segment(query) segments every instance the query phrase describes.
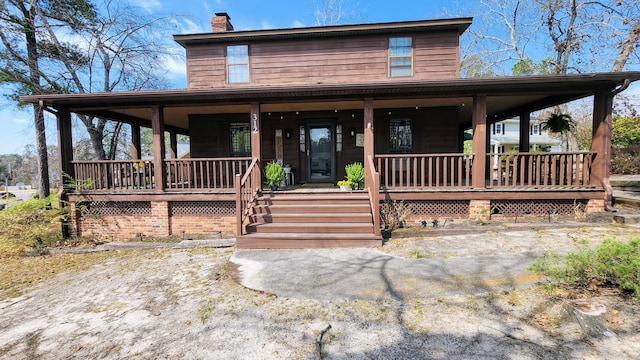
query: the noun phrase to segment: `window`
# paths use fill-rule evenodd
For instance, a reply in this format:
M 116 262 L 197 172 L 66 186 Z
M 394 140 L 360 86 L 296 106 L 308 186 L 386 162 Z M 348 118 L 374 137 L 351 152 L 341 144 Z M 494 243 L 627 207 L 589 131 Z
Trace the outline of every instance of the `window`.
M 535 124 L 530 126 L 530 135 L 540 135 L 539 125 L 537 124 Z
M 395 153 L 408 153 L 412 152 L 412 138 L 411 119 L 406 118 L 402 119 L 390 119 L 390 152 Z
M 231 147 L 230 151 L 230 155 L 234 157 L 243 157 L 250 156 L 251 151 L 250 127 L 249 123 L 231 123 L 230 126 L 230 143 Z
M 248 45 L 237 45 L 233 46 L 227 46 L 227 77 L 228 83 L 245 83 L 249 82 L 249 66 Z
M 504 129 L 504 125 L 500 123 L 495 123 L 493 129 L 493 134 L 503 134 L 503 136 L 505 132 Z
M 413 75 L 412 68 L 412 38 L 410 37 L 389 38 L 389 77 L 408 77 Z

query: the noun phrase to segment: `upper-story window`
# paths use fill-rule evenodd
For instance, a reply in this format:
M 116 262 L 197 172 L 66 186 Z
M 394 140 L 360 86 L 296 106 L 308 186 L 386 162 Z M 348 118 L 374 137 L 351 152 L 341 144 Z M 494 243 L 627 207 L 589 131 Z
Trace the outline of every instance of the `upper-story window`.
M 537 124 L 532 124 L 530 127 L 530 135 L 540 135 L 540 126 Z
M 495 123 L 493 127 L 493 134 L 500 134 L 504 135 L 505 133 L 505 129 L 504 124 L 500 123 Z
M 228 83 L 245 83 L 249 82 L 249 64 L 248 45 L 235 45 L 231 46 L 227 46 L 227 75 Z
M 413 61 L 412 54 L 412 37 L 397 37 L 389 39 L 389 77 L 408 77 L 413 75 L 412 65 Z

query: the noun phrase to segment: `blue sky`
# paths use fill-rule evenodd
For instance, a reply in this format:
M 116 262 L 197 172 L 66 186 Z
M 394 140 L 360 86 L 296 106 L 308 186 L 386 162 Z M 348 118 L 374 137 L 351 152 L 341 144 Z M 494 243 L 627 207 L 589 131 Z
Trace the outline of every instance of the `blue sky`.
M 217 12 L 228 12 L 235 30 L 297 27 L 314 25 L 313 11 L 315 0 L 280 0 L 276 1 L 250 0 L 130 0 L 132 4 L 136 5 L 152 15 L 176 14 L 175 23 L 175 33 L 194 33 L 210 31 L 210 19 Z M 445 14 L 455 12 L 451 5 L 456 1 L 434 0 L 401 0 L 393 2 L 374 0 L 347 0 L 351 4 L 357 4 L 358 14 L 354 22 L 382 22 L 416 20 L 445 17 Z M 25 145 L 35 144 L 32 113 L 27 109 L 23 111 L 19 110 L 3 96 L 0 100 L 0 154 L 23 153 Z M 170 63 L 168 75 L 175 88 L 184 88 L 186 84 L 184 63 Z M 47 117 L 47 139 L 49 144 L 57 143 L 54 118 Z M 167 39 L 171 42 L 171 34 L 167 34 Z M 183 49 L 176 45 L 179 51 Z
M 173 18 L 175 32 L 166 34 L 168 45 L 183 53 L 183 49 L 172 41 L 172 34 L 210 32 L 210 18 L 217 12 L 227 12 L 236 30 L 298 27 L 315 25 L 313 11 L 320 0 L 281 0 L 275 1 L 253 0 L 129 0 L 130 3 L 153 16 L 177 15 Z M 476 0 L 397 0 L 392 2 L 379 0 L 346 0 L 349 5 L 357 4 L 358 13 L 350 22 L 367 23 L 417 20 L 452 17 L 472 16 L 480 1 Z M 30 111 L 20 111 L 2 95 L 0 99 L 0 154 L 16 153 L 22 154 L 26 144 L 35 144 L 32 115 Z M 184 63 L 173 61 L 167 64 L 167 77 L 172 83 L 172 88 L 184 88 L 186 84 Z M 49 145 L 57 142 L 55 131 L 55 118 L 47 117 L 47 137 Z M 480 18 L 476 17 L 473 26 L 482 26 Z M 637 94 L 640 90 L 633 90 Z M 76 139 L 80 136 L 74 135 Z

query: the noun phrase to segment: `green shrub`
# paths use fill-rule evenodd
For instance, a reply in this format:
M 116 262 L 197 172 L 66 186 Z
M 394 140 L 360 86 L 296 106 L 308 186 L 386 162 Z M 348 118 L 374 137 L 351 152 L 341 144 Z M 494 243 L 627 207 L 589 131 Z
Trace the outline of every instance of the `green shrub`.
M 32 199 L 11 205 L 0 212 L 0 258 L 10 256 L 23 255 L 28 252 L 38 254 L 51 244 L 61 240 L 61 221 L 65 219 L 66 212 L 59 204 L 55 194 L 43 199 Z
M 283 167 L 278 163 L 274 161 L 270 161 L 265 167 L 265 176 L 267 184 L 270 187 L 279 186 L 285 178 L 285 173 Z
M 365 176 L 364 171 L 363 164 L 359 162 L 355 162 L 345 166 L 346 179 L 359 188 L 363 188 L 364 180 Z
M 537 258 L 529 270 L 544 274 L 554 281 L 572 286 L 586 287 L 593 283 L 615 286 L 629 293 L 640 301 L 640 237 L 627 243 L 610 239 L 605 241 L 597 248 L 592 250 L 588 249 L 566 255 L 564 259 L 556 254 L 548 254 L 541 258 Z

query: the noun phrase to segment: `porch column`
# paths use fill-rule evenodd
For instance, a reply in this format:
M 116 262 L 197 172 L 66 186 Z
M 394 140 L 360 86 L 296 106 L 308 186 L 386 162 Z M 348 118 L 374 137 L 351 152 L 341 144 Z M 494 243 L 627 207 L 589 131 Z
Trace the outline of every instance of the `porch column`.
M 163 108 L 159 106 L 152 106 L 152 116 L 151 120 L 152 124 L 153 142 L 154 181 L 156 191 L 163 191 L 166 181 L 166 174 L 164 170 L 165 142 L 164 144 L 164 115 Z
M 250 106 L 250 110 L 251 142 L 251 152 L 252 158 L 261 158 L 261 121 L 260 102 L 252 102 Z
M 612 117 L 613 97 L 610 90 L 599 90 L 594 96 L 593 124 L 592 143 L 591 150 L 598 153 L 593 160 L 590 182 L 592 186 L 601 187 L 605 190 L 605 209 L 609 210 L 613 210 L 612 199 L 612 195 L 613 191 L 609 181 L 611 165 L 611 137 Z
M 132 159 L 135 160 L 140 160 L 142 155 L 141 152 L 141 129 L 139 125 L 132 124 L 131 127 L 131 145 Z
M 56 115 L 57 120 L 59 152 L 59 160 L 62 177 L 60 186 L 67 189 L 67 185 L 75 178 L 75 170 L 72 161 L 73 161 L 72 132 L 71 114 L 69 110 L 65 109 L 58 110 L 57 117 Z M 68 175 L 68 178 L 64 176 L 64 174 Z
M 364 148 L 363 150 L 364 154 L 363 161 L 365 169 L 365 174 L 369 173 L 368 172 L 369 163 L 368 159 L 370 155 L 372 158 L 375 156 L 374 141 L 374 115 L 373 98 L 364 99 Z M 368 178 L 365 175 L 365 188 L 372 186 L 366 182 Z
M 487 134 L 486 105 L 486 95 L 475 95 L 473 99 L 473 105 L 472 126 L 473 130 L 472 149 L 474 156 L 472 174 L 472 184 L 474 188 L 481 189 L 485 188 L 485 180 L 487 156 L 487 142 L 488 138 Z
M 519 139 L 519 152 L 529 152 L 530 144 L 530 112 L 524 112 L 519 115 L 520 120 Z
M 177 159 L 178 155 L 177 144 L 177 134 L 173 131 L 169 133 L 170 137 L 170 158 L 173 159 Z

